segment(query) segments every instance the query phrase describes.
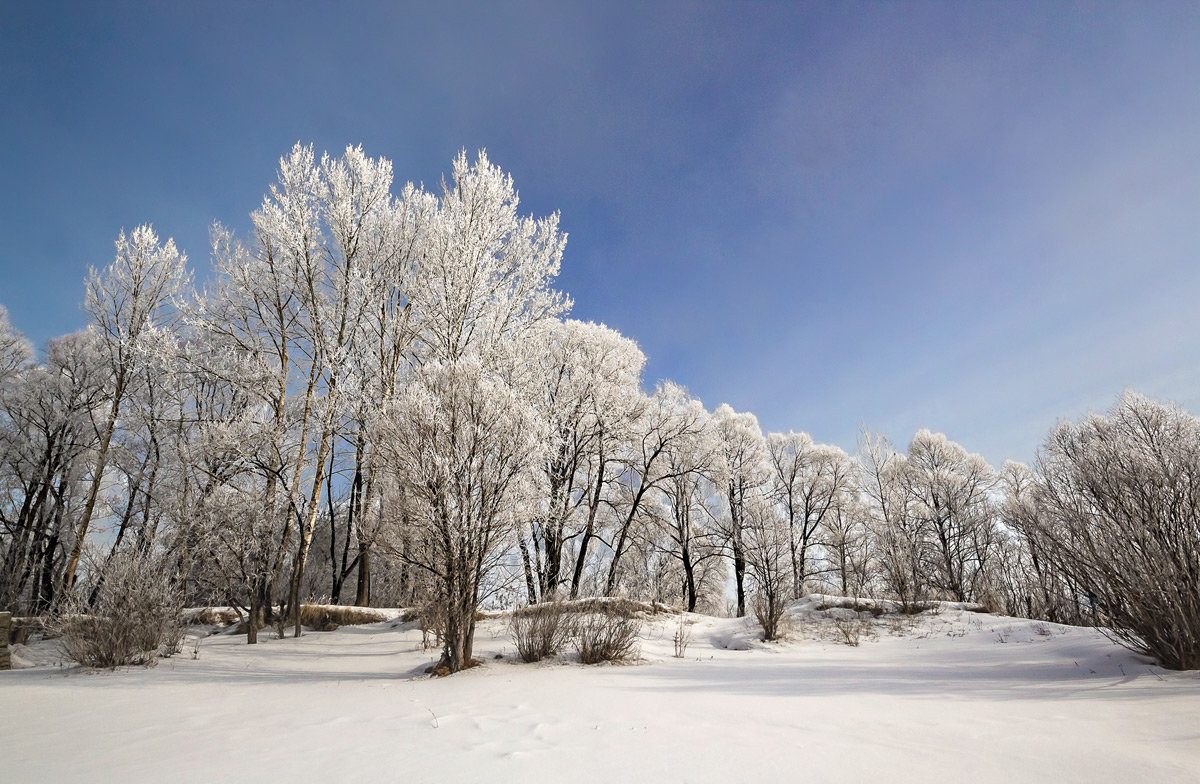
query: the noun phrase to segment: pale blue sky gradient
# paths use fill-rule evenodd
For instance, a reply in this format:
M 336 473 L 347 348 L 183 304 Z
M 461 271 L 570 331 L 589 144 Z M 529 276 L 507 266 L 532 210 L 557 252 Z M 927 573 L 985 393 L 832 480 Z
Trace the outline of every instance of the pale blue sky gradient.
M 277 160 L 297 139 L 335 152 L 352 142 L 393 160 L 398 178 L 437 184 L 456 150 L 482 148 L 513 176 L 528 212 L 560 211 L 570 238 L 560 283 L 576 300 L 575 317 L 606 322 L 639 342 L 649 357 L 648 383 L 665 376 L 685 385 L 711 408 L 722 402 L 756 413 L 766 430 L 802 429 L 850 450 L 863 423 L 904 444 L 919 426 L 938 430 L 991 460 L 1029 459 L 1056 419 L 1108 407 L 1126 386 L 1200 410 L 1200 5 L 1193 3 L 515 3 L 60 4 L 0 1 L 0 304 L 35 343 L 82 326 L 82 285 L 87 266 L 108 264 L 118 230 L 149 221 L 188 251 L 202 280 L 207 272 L 207 226 L 216 219 L 242 230 L 273 177 Z

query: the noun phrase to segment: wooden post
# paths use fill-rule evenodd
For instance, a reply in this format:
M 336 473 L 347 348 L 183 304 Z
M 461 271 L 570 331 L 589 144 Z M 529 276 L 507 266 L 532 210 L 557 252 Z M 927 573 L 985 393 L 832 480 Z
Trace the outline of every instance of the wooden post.
M 12 624 L 12 613 L 6 612 L 0 614 L 0 670 L 7 670 L 11 669 L 11 659 L 9 646 Z

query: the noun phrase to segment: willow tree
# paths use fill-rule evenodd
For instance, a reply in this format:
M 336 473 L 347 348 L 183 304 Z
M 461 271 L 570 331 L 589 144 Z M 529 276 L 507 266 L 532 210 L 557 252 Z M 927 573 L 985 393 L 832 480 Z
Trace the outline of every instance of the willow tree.
M 1127 392 L 1108 414 L 1093 414 L 1079 422 L 1062 422 L 1050 435 L 1037 464 L 1038 480 L 1033 511 L 1021 527 L 1058 571 L 1083 592 L 1097 623 L 1109 627 L 1114 635 L 1130 647 L 1155 658 L 1166 668 L 1200 669 L 1200 419 L 1176 407 Z

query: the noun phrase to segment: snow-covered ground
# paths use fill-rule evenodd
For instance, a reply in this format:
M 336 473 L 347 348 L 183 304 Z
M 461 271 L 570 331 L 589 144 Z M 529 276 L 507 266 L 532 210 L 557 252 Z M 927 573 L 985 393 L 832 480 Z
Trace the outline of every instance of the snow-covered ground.
M 229 633 L 203 637 L 193 659 L 197 629 L 181 654 L 153 668 L 94 673 L 51 664 L 50 642 L 16 650 L 19 659 L 41 665 L 0 674 L 0 779 L 15 782 L 371 781 L 458 782 L 1019 781 L 1200 782 L 1200 673 L 1165 673 L 1092 631 L 968 612 L 949 606 L 906 620 L 885 616 L 871 621 L 858 647 L 850 647 L 831 615 L 854 616 L 849 610 L 817 611 L 818 597 L 797 604 L 792 639 L 782 643 L 759 643 L 753 621 L 690 616 L 691 642 L 684 659 L 672 657 L 678 616 L 659 616 L 646 624 L 640 661 L 627 665 L 582 666 L 569 655 L 531 666 L 517 661 L 502 618 L 482 622 L 475 652 L 487 665 L 448 678 L 432 679 L 422 673 L 437 655 L 422 648 L 420 631 L 394 621 L 277 641 L 266 631 L 256 647 Z

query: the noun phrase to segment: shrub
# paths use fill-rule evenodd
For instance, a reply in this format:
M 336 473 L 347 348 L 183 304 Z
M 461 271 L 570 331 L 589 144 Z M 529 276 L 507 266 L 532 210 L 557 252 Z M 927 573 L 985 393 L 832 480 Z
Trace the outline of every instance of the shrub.
M 1052 432 L 1040 458 L 1033 503 L 1019 510 L 1014 521 L 1059 573 L 1065 585 L 1075 586 L 1076 601 L 1088 608 L 1097 624 L 1107 626 L 1118 640 L 1171 669 L 1200 669 L 1200 538 L 1200 420 L 1178 408 L 1127 393 L 1107 415 L 1093 414 L 1079 423 L 1063 422 Z
M 103 574 L 97 585 L 67 597 L 49 624 L 61 637 L 61 646 L 64 656 L 84 666 L 109 669 L 134 664 L 151 665 L 158 656 L 169 656 L 181 650 L 184 631 L 182 620 L 182 597 L 169 572 L 153 559 L 119 554 L 107 563 L 102 572 L 93 568 L 93 574 Z
M 624 661 L 636 657 L 642 623 L 639 618 L 632 616 L 626 617 L 617 613 L 599 612 L 587 612 L 580 615 L 575 623 L 575 641 L 582 664 L 592 664 L 608 661 Z
M 434 647 L 440 647 L 444 644 L 448 619 L 447 606 L 444 598 L 438 594 L 428 600 L 416 609 L 416 615 L 422 634 L 422 644 L 424 649 L 428 650 Z
M 835 613 L 832 617 L 833 624 L 845 644 L 856 648 L 860 643 L 862 633 L 866 624 L 864 620 L 856 614 L 852 615 L 847 614 Z
M 871 603 L 849 599 L 843 599 L 830 602 L 823 602 L 815 608 L 818 611 L 827 611 L 831 609 L 851 609 L 858 613 L 870 613 L 872 617 L 879 618 L 886 612 L 885 608 L 875 603 Z M 911 605 L 909 609 L 914 609 Z
M 763 640 L 770 641 L 780 639 L 788 631 L 786 622 L 788 603 L 779 594 L 763 592 L 756 593 L 752 605 L 755 616 L 763 630 Z
M 673 636 L 674 652 L 675 658 L 684 658 L 688 646 L 691 638 L 691 629 L 684 615 L 680 614 L 677 627 Z
M 553 656 L 560 652 L 571 639 L 573 625 L 566 609 L 559 603 L 549 602 L 531 606 L 513 611 L 509 624 L 516 646 L 518 655 L 524 662 L 531 663 Z

